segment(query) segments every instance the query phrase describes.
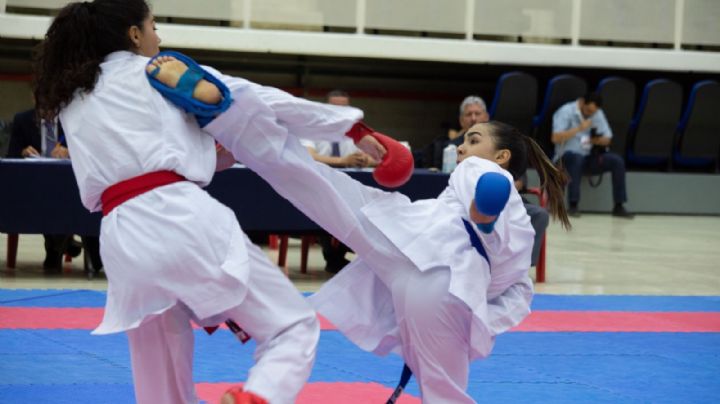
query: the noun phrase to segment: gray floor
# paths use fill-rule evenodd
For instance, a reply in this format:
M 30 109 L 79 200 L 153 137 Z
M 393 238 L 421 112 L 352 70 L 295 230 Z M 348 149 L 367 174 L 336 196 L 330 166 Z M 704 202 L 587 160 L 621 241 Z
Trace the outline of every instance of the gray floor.
M 537 293 L 564 294 L 629 294 L 652 295 L 720 295 L 720 217 L 639 215 L 633 220 L 618 219 L 604 214 L 587 214 L 573 220 L 573 229 L 569 232 L 563 231 L 558 224 L 551 224 L 548 234 L 547 255 L 547 282 L 535 285 Z M 9 270 L 5 264 L 7 235 L 1 234 L 0 242 L 0 288 L 29 288 L 50 289 L 61 288 L 106 289 L 107 283 L 104 277 L 87 282 L 82 272 L 82 262 L 77 259 L 67 264 L 62 274 L 49 276 L 43 273 L 41 266 L 44 255 L 41 235 L 20 235 L 17 269 Z M 302 291 L 316 291 L 329 276 L 323 271 L 324 263 L 318 247 L 314 245 L 310 254 L 308 275 L 299 273 L 300 260 L 299 241 L 291 240 L 288 256 L 288 272 L 295 285 Z M 277 250 L 266 250 L 271 260 L 277 262 Z

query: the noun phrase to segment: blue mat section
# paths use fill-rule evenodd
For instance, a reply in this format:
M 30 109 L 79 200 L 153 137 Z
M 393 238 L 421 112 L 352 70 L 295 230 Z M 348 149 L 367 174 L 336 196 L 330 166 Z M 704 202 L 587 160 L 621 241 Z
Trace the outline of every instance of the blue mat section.
M 488 359 L 472 363 L 468 393 L 480 402 L 502 403 L 515 402 L 592 402 L 607 403 L 630 402 L 657 402 L 661 403 L 714 402 L 720 395 L 720 333 L 585 333 L 511 333 L 500 336 L 493 354 Z M 87 330 L 56 330 L 0 329 L 0 403 L 50 402 L 55 403 L 134 403 L 127 338 L 124 334 L 96 337 Z M 380 357 L 361 351 L 337 331 L 323 331 L 316 362 L 310 382 L 377 382 L 393 389 L 399 378 L 403 362 L 396 356 Z M 591 296 L 537 295 L 533 303 L 534 310 L 671 311 L 720 312 L 720 296 Z M 254 341 L 242 346 L 228 330 L 221 330 L 212 336 L 196 331 L 195 382 L 233 382 L 246 379 L 248 370 L 253 363 Z M 0 289 L 0 307 L 103 307 L 105 292 L 83 290 L 18 290 Z M 408 387 L 408 393 L 419 396 L 418 387 L 413 378 Z
M 0 354 L 2 373 L 0 385 L 36 385 L 86 383 L 103 384 L 132 383 L 127 342 L 124 334 L 101 337 L 94 337 L 86 330 L 1 330 L 0 335 Z
M 341 333 L 333 331 L 325 331 L 321 333 L 316 361 L 309 382 L 375 382 L 394 388 L 399 379 L 404 362 L 397 356 L 381 357 L 362 351 L 344 337 Z M 253 365 L 252 354 L 256 346 L 252 340 L 243 346 L 229 331 L 221 330 L 211 336 L 204 333 L 196 333 L 195 381 L 200 382 L 231 382 L 247 379 L 247 370 Z M 406 389 L 410 394 L 419 395 L 419 389 L 415 383 L 411 382 Z M 232 366 L 227 365 L 232 361 Z
M 534 297 L 532 304 L 532 309 L 537 310 L 598 311 L 637 311 L 660 312 L 680 312 L 684 311 L 699 312 L 720 312 L 720 296 L 647 296 L 625 295 L 551 295 L 539 294 Z
M 48 290 L 36 289 L 0 289 L 0 306 L 11 307 L 104 307 L 106 298 L 106 293 L 102 291 L 86 290 L 52 289 Z
M 54 385 L 46 387 L 36 386 L 12 386 L 0 385 L 0 402 L 8 404 L 33 403 L 74 404 L 84 403 L 121 404 L 134 403 L 134 392 L 132 384 L 87 384 L 82 382 L 71 385 Z
M 605 311 L 631 311 L 676 312 L 686 311 L 699 312 L 720 312 L 720 296 L 643 296 L 621 295 L 601 295 L 597 296 L 581 295 L 549 295 L 539 294 L 534 297 L 532 306 L 534 310 Z M 59 289 L 51 290 L 5 289 L 0 289 L 0 306 L 15 307 L 104 307 L 106 296 L 105 292 L 89 290 L 65 290 Z M 311 293 L 304 293 L 307 297 Z
M 714 402 L 720 395 L 720 333 L 512 333 L 500 336 L 493 354 L 488 359 L 472 363 L 468 392 L 479 402 L 505 403 L 512 402 Z M 125 335 L 91 336 L 88 331 L 68 330 L 0 330 L 0 403 L 24 403 L 39 400 L 56 403 L 132 403 L 131 371 Z M 396 356 L 380 357 L 361 351 L 336 331 L 324 331 L 321 337 L 316 364 L 310 382 L 377 382 L 393 388 L 399 377 L 403 362 Z M 232 382 L 245 379 L 252 360 L 253 343 L 242 345 L 225 329 L 212 336 L 196 331 L 195 382 Z M 412 395 L 420 395 L 414 379 L 407 389 Z

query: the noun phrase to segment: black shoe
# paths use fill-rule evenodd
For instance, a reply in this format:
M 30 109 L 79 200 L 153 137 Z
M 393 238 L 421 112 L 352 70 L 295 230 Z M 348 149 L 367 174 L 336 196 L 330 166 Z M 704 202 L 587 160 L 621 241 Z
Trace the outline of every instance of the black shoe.
M 88 257 L 88 253 L 84 258 L 85 267 L 84 270 L 87 280 L 91 280 L 99 275 L 102 266 L 96 266 L 93 260 Z
M 634 215 L 626 210 L 622 204 L 618 204 L 613 208 L 612 215 L 616 217 L 628 219 L 633 219 Z
M 66 251 L 67 254 L 74 258 L 78 257 L 81 254 L 82 250 L 82 244 L 79 242 L 73 239 L 71 239 L 68 244 Z
M 576 206 L 571 205 L 568 210 L 567 212 L 568 216 L 577 218 L 581 216 L 581 214 L 577 206 L 575 205 Z
M 43 268 L 46 273 L 57 273 L 61 272 L 62 268 L 62 261 L 63 257 L 61 254 L 53 253 L 46 253 L 45 259 L 43 263 Z
M 325 267 L 325 272 L 335 274 L 337 273 L 350 263 L 350 261 L 346 259 L 341 260 L 343 261 L 333 262 L 328 262 Z

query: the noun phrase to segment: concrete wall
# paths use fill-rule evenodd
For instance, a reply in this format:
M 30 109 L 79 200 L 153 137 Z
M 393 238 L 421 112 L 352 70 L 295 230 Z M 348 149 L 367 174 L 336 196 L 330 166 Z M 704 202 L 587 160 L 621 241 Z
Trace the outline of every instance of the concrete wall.
M 0 80 L 0 120 L 11 121 L 15 114 L 33 107 L 33 103 L 30 83 L 21 81 L 6 81 Z
M 634 213 L 647 214 L 679 214 L 702 215 L 720 215 L 720 174 L 678 173 L 628 172 L 626 177 L 628 198 L 627 208 Z M 613 206 L 611 177 L 607 172 L 603 177 L 602 183 L 596 188 L 589 186 L 588 177 L 583 177 L 581 188 L 581 198 L 579 207 L 582 212 L 610 212 Z M 532 170 L 528 175 L 530 185 L 535 187 L 538 183 L 537 174 Z

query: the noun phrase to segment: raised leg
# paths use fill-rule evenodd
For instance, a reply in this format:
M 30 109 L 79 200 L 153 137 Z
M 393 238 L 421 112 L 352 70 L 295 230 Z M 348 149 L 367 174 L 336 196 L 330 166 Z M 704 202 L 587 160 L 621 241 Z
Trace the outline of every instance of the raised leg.
M 279 193 L 310 218 L 358 254 L 375 249 L 364 227 L 361 209 L 369 203 L 386 193 L 378 189 L 365 186 L 339 171 L 314 161 L 297 139 L 282 126 L 272 110 L 254 94 L 250 87 L 233 90 L 232 95 L 234 102 L 227 111 L 216 118 L 204 128 L 212 135 L 240 161 L 257 173 Z

